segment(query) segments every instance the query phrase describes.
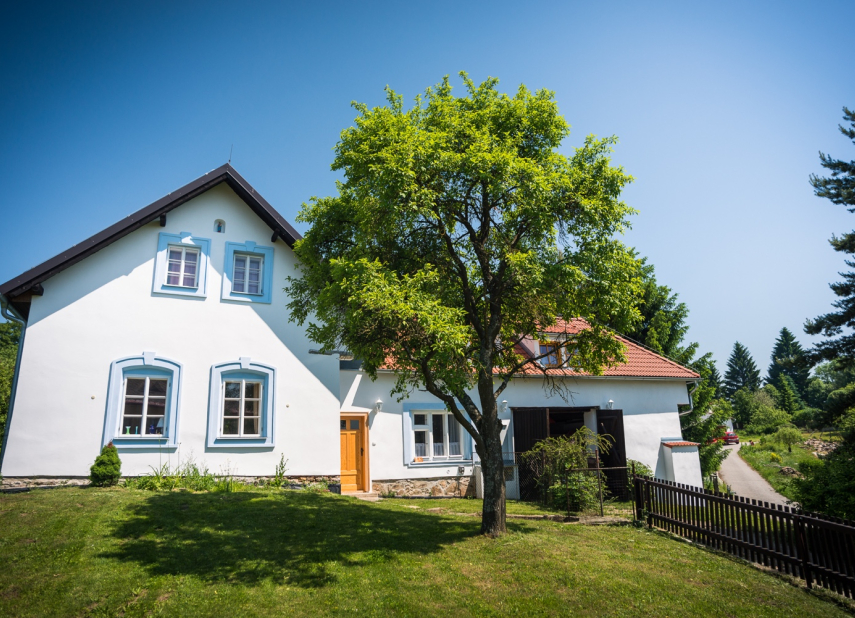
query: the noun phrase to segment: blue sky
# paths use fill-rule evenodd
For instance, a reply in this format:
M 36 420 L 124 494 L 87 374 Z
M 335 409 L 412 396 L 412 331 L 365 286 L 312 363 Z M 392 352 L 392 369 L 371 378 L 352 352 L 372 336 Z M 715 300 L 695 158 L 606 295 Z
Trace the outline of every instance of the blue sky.
M 826 239 L 853 228 L 853 214 L 813 196 L 807 176 L 820 171 L 817 151 L 853 159 L 852 144 L 837 132 L 842 106 L 855 107 L 855 81 L 852 77 L 854 4 L 850 2 L 583 3 L 453 2 L 413 3 L 153 2 L 19 3 L 5 5 L 0 31 L 0 180 L 3 184 L 0 280 L 5 281 L 226 161 L 233 144 L 232 164 L 291 222 L 308 197 L 333 193 L 336 176 L 329 169 L 338 134 L 353 121 L 352 100 L 381 105 L 387 83 L 409 100 L 445 75 L 465 70 L 477 81 L 493 75 L 509 93 L 520 84 L 552 90 L 573 131 L 563 147 L 568 153 L 590 133 L 621 138 L 613 159 L 637 179 L 623 195 L 639 212 L 625 241 L 654 263 L 660 282 L 673 288 L 690 309 L 690 338 L 715 355 L 722 371 L 735 339 L 744 343 L 765 371 L 775 336 L 784 325 L 809 344 L 801 328 L 805 319 L 827 311 L 833 298 L 827 284 L 845 267 Z

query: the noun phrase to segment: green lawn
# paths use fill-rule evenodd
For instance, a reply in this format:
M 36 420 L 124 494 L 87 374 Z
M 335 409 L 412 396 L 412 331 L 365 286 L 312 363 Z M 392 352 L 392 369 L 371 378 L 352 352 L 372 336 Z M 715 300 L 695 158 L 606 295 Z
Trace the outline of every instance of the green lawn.
M 766 479 L 778 493 L 791 500 L 795 500 L 792 488 L 792 477 L 780 473 L 783 466 L 788 466 L 798 470 L 798 464 L 802 461 L 814 458 L 811 451 L 807 448 L 800 444 L 793 445 L 791 453 L 786 445 L 773 443 L 770 438 L 766 438 L 766 443 L 760 445 L 758 437 L 752 437 L 755 441 L 754 447 L 748 444 L 749 438 L 742 439 L 742 446 L 739 451 L 739 456 Z M 773 453 L 781 457 L 781 462 L 774 457 Z M 805 433 L 805 439 L 811 436 Z
M 656 533 L 629 526 L 589 527 L 545 521 L 509 520 L 510 533 L 495 541 L 478 535 L 479 519 L 426 512 L 432 502 L 393 500 L 372 504 L 347 497 L 301 492 L 255 490 L 237 493 L 145 492 L 140 490 L 69 488 L 0 496 L 0 545 L 4 561 L 0 574 L 0 616 L 252 616 L 256 615 L 499 616 L 526 615 L 624 616 L 726 615 L 731 616 L 846 616 L 840 607 L 758 570 Z M 466 506 L 480 508 L 478 501 L 461 500 Z M 511 505 L 512 510 L 531 508 L 526 505 Z M 458 505 L 436 500 L 443 508 Z

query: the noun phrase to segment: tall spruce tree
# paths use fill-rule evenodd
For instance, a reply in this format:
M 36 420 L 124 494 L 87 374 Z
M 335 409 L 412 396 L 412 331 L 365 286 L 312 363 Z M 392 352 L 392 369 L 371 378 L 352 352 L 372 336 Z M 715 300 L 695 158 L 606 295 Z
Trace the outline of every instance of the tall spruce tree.
M 805 352 L 791 331 L 784 326 L 780 331 L 771 355 L 771 361 L 768 371 L 767 383 L 778 386 L 781 375 L 785 375 L 791 379 L 799 397 L 803 397 L 810 375 L 810 366 L 805 357 Z
M 724 392 L 727 398 L 731 398 L 738 390 L 745 388 L 751 391 L 757 390 L 760 386 L 760 372 L 746 347 L 737 341 L 734 345 L 733 351 L 727 363 L 727 368 L 724 379 Z
M 794 387 L 793 380 L 785 374 L 780 373 L 777 381 L 775 385 L 777 392 L 776 404 L 778 408 L 785 411 L 791 415 L 800 407 L 798 396 Z
M 821 334 L 829 339 L 815 345 L 809 354 L 809 359 L 814 362 L 822 360 L 837 360 L 842 367 L 855 366 L 855 295 L 855 271 L 840 273 L 844 280 L 830 284 L 831 289 L 839 299 L 832 303 L 837 310 L 807 321 L 804 330 L 813 335 Z M 831 172 L 829 177 L 810 176 L 810 182 L 817 196 L 829 199 L 832 203 L 845 206 L 849 212 L 855 212 L 855 161 L 839 160 L 820 152 L 821 165 Z M 839 236 L 833 236 L 829 242 L 835 250 L 847 256 L 845 263 L 851 268 L 855 268 L 855 262 L 851 256 L 855 255 L 855 230 Z M 840 132 L 855 143 L 855 111 L 843 107 L 844 117 L 850 124 L 850 128 L 839 125 Z
M 678 302 L 678 295 L 667 286 L 658 284 L 653 265 L 648 263 L 646 258 L 640 258 L 638 272 L 642 287 L 642 297 L 638 307 L 642 317 L 630 330 L 622 333 L 628 337 L 643 344 L 658 353 L 685 365 L 690 365 L 698 349 L 698 344 L 693 342 L 683 342 L 689 327 L 687 323 L 688 309 L 684 302 Z

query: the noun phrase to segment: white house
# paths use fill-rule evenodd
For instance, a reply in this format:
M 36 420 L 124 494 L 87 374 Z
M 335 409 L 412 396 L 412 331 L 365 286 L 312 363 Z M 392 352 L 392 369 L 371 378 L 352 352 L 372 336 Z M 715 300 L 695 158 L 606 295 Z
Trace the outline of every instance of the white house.
M 436 399 L 419 391 L 400 404 L 390 394 L 393 376 L 384 372 L 372 383 L 354 363 L 315 353 L 304 329 L 289 321 L 284 278 L 296 273 L 292 247 L 300 235 L 227 163 L 59 255 L 0 286 L 3 316 L 25 323 L 0 469 L 5 484 L 16 479 L 85 477 L 100 447 L 112 441 L 119 450 L 125 475 L 145 474 L 165 463 L 174 466 L 191 457 L 215 472 L 223 469 L 242 476 L 271 476 L 282 455 L 288 460 L 288 476 L 341 479 L 342 490 L 448 494 L 466 489 L 478 463 L 468 436 Z M 691 403 L 687 386 L 699 380 L 694 373 L 627 340 L 628 362 L 598 378 L 550 368 L 574 393 L 570 404 L 547 394 L 538 375 L 519 376 L 505 392 L 506 448 L 509 461 L 543 437 L 571 432 L 583 424 L 616 437 L 610 464 L 619 465 L 628 458 L 644 462 L 661 477 L 695 485 L 701 484 L 696 445 L 682 441 L 678 407 Z M 584 328 L 582 321 L 570 321 L 571 328 Z

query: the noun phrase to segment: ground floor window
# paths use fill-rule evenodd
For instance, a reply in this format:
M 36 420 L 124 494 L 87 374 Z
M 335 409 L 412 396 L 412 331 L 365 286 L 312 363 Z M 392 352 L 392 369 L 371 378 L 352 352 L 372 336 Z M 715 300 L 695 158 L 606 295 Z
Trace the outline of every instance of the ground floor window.
M 120 427 L 120 435 L 127 436 L 163 435 L 165 431 L 165 425 L 167 404 L 168 378 L 147 377 L 129 377 L 125 378 L 122 421 Z
M 462 429 L 459 423 L 450 412 L 413 412 L 413 420 L 414 456 L 416 461 L 426 461 L 462 457 L 463 451 L 461 437 Z
M 263 382 L 248 380 L 232 380 L 226 379 L 223 383 L 223 403 L 222 436 L 249 436 L 256 437 L 261 435 L 261 417 Z

